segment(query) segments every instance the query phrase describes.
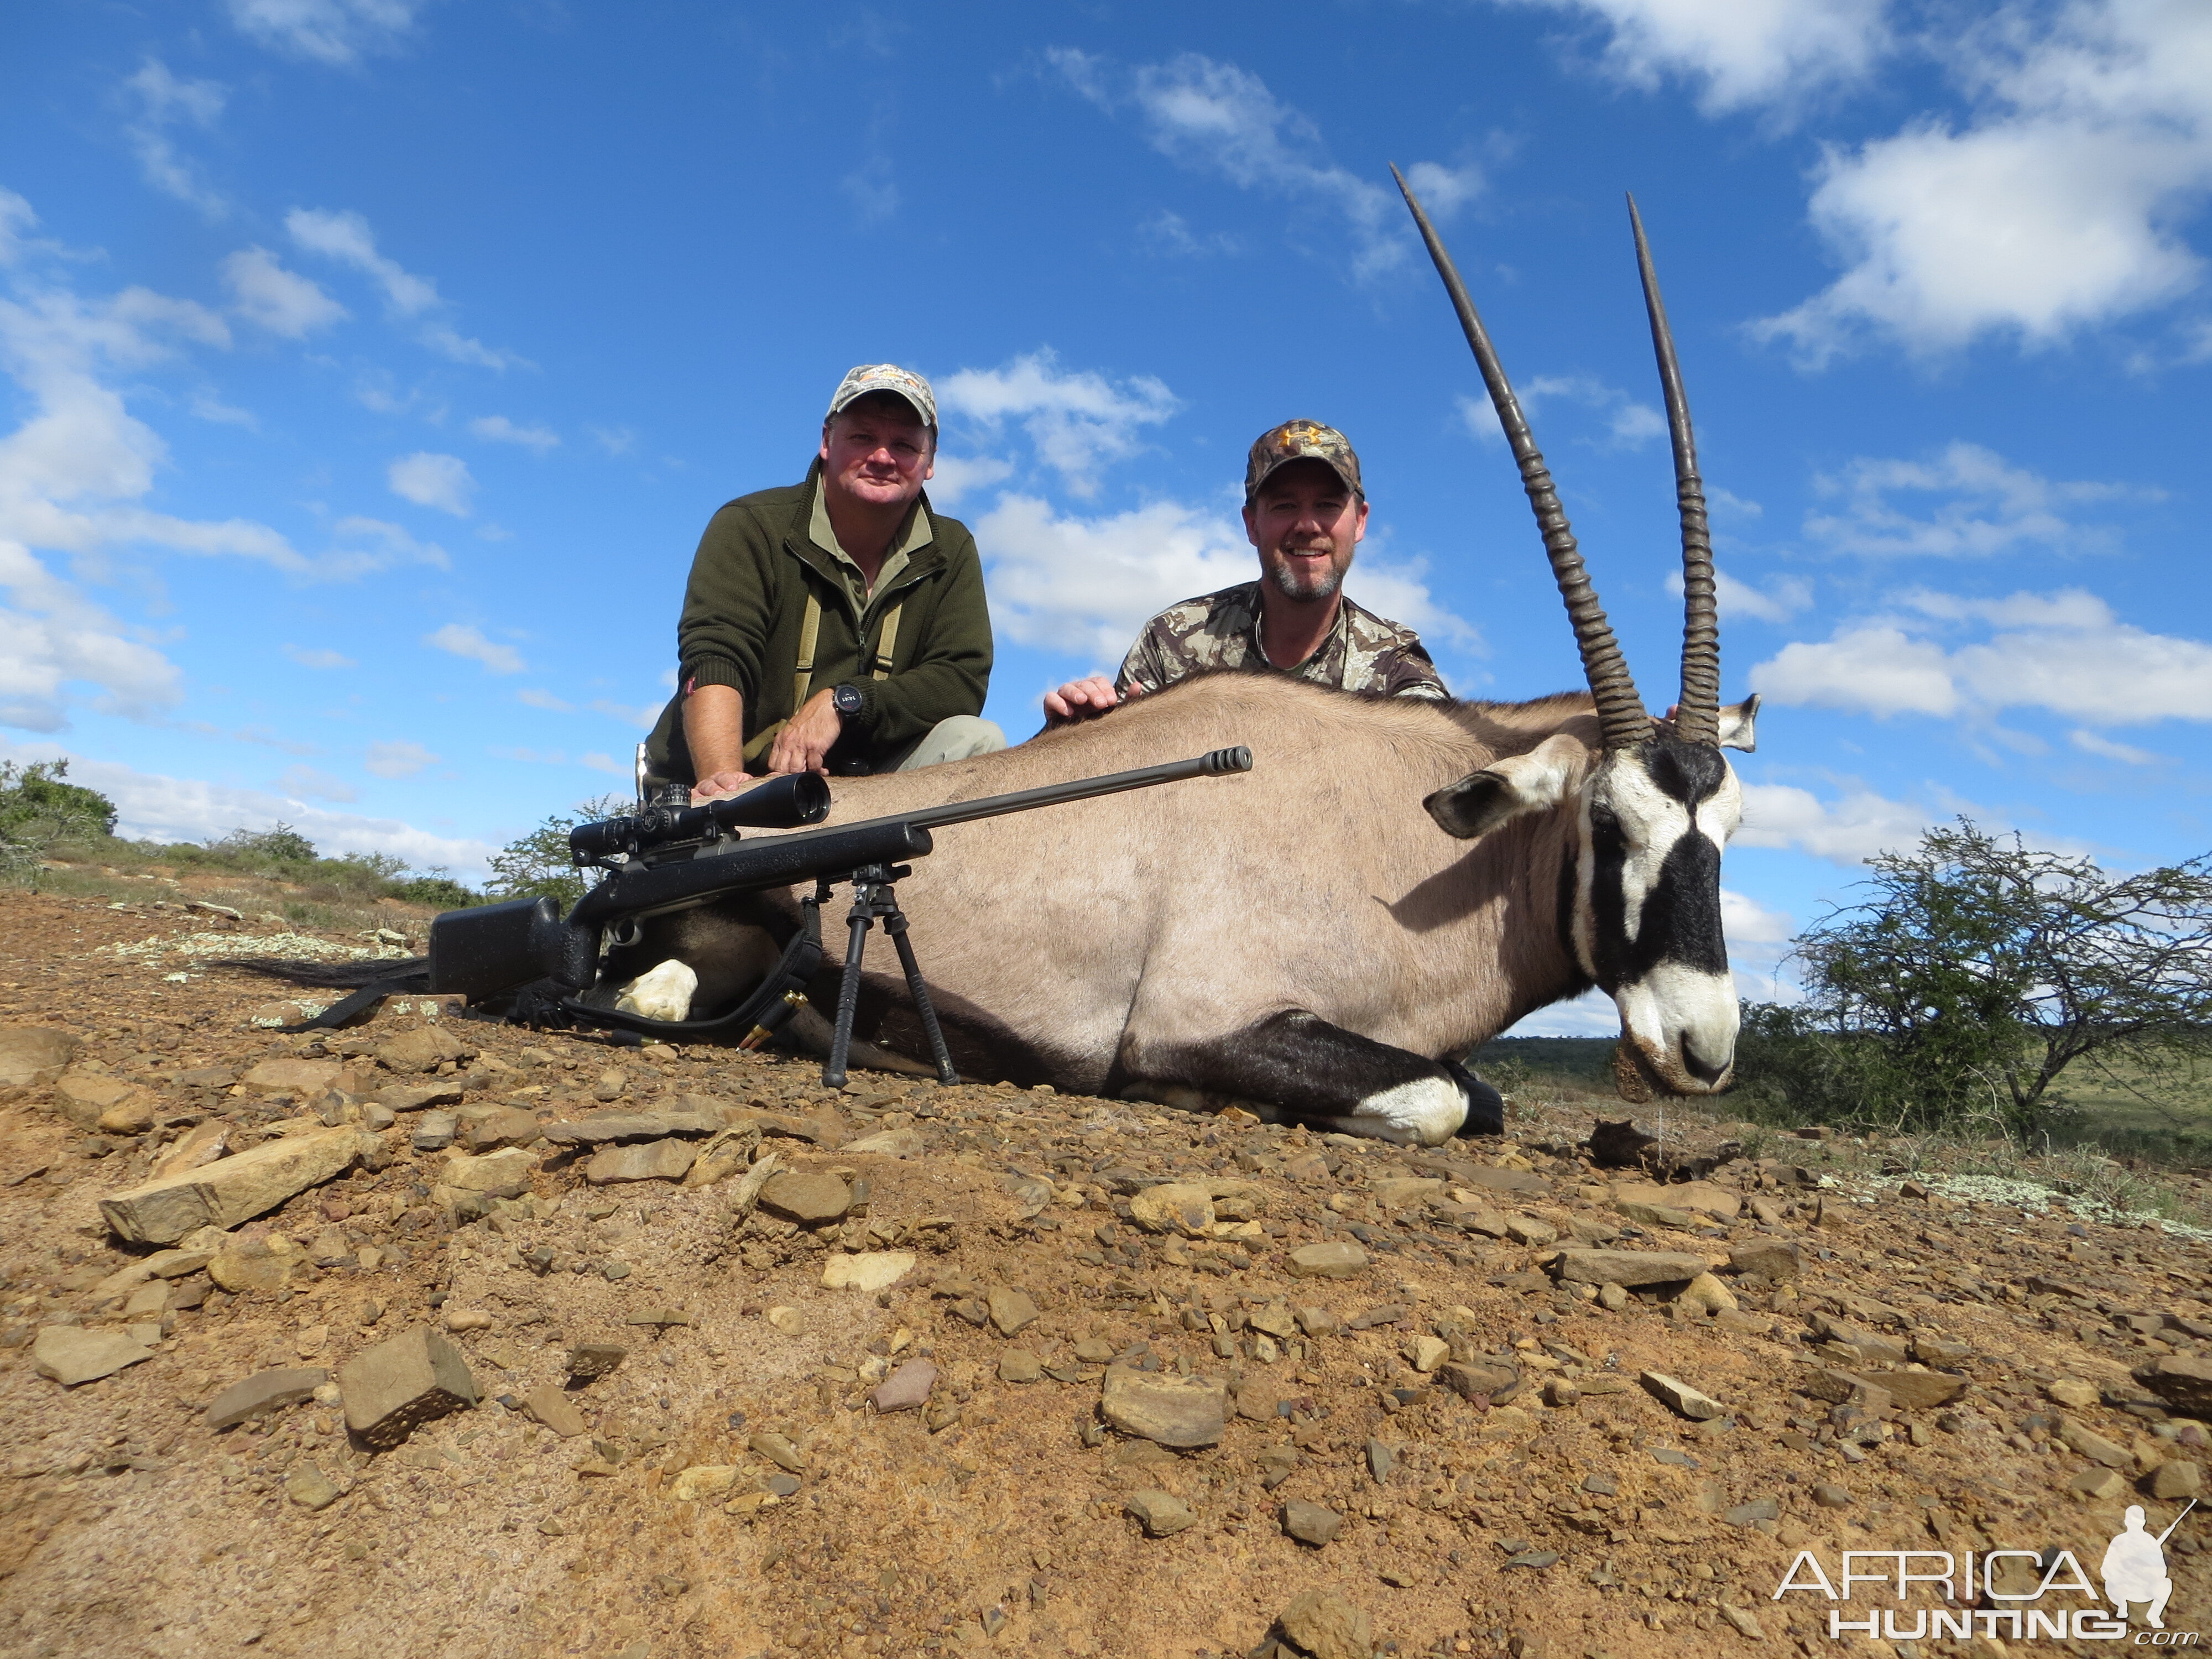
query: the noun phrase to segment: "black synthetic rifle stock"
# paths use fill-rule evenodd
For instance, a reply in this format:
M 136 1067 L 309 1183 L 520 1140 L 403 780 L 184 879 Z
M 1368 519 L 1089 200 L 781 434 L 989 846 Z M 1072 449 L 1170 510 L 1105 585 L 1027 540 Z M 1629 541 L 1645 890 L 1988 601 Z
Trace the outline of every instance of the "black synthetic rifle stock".
M 892 866 L 932 852 L 932 829 L 1189 779 L 1249 771 L 1252 763 L 1249 748 L 1220 749 L 1192 759 L 946 805 L 856 823 L 741 841 L 726 829 L 714 839 L 655 848 L 656 856 L 630 858 L 585 894 L 565 919 L 551 898 L 525 899 L 447 912 L 433 921 L 429 943 L 428 990 L 482 999 L 547 979 L 570 992 L 587 988 L 597 976 L 602 935 L 608 927 L 740 894 L 812 881 L 848 881 L 855 871 Z M 577 832 L 586 847 L 619 837 L 588 836 L 586 825 Z

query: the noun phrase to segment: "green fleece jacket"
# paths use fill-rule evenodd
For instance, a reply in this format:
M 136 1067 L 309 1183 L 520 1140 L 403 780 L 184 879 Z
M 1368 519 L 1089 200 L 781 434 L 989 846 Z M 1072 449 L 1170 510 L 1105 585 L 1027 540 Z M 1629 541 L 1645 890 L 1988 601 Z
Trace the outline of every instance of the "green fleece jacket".
M 684 691 L 700 685 L 728 684 L 741 692 L 748 750 L 762 732 L 791 717 L 806 597 L 814 595 L 822 611 L 809 694 L 845 683 L 859 689 L 864 700 L 829 756 L 833 773 L 871 772 L 894 764 L 942 719 L 981 712 L 993 659 L 993 641 L 978 553 L 966 526 L 930 510 L 925 494 L 915 510 L 928 512 L 933 534 L 907 553 L 905 564 L 858 606 L 844 567 L 809 537 L 821 468 L 817 459 L 801 483 L 752 493 L 727 503 L 713 516 L 695 555 L 678 629 L 678 688 L 648 740 L 648 757 L 657 773 L 683 782 L 696 781 L 681 723 Z M 873 678 L 884 618 L 895 606 L 899 613 L 889 678 Z M 766 769 L 767 744 L 745 763 L 756 773 Z M 899 546 L 913 523 L 911 516 L 892 544 Z

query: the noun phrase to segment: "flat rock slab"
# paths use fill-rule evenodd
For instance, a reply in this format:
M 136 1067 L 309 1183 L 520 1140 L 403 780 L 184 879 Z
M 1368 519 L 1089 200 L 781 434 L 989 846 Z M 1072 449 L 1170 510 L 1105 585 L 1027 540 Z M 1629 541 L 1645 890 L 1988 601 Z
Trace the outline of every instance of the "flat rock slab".
M 879 1414 L 920 1408 L 926 1403 L 939 1376 L 939 1368 L 929 1359 L 917 1358 L 903 1363 L 872 1391 L 869 1398 Z
M 1041 1311 L 1033 1299 L 1024 1291 L 1004 1286 L 994 1286 L 989 1292 L 987 1304 L 991 1322 L 1002 1337 L 1011 1338 L 1038 1318 Z
M 1742 1201 L 1739 1195 L 1714 1183 L 1703 1181 L 1663 1185 L 1642 1182 L 1624 1182 L 1614 1187 L 1613 1200 L 1616 1208 L 1624 1208 L 1632 1202 L 1733 1220 L 1741 1212 Z
M 572 1377 L 588 1380 L 608 1374 L 617 1369 L 626 1357 L 629 1350 L 623 1346 L 609 1342 L 586 1342 L 569 1348 L 565 1362 L 566 1370 Z
M 1206 1236 L 1216 1219 L 1210 1188 L 1202 1183 L 1170 1182 L 1151 1186 L 1132 1196 L 1130 1205 L 1132 1221 L 1150 1233 L 1177 1233 L 1194 1237 Z
M 1548 1194 L 1552 1184 L 1543 1177 L 1528 1171 L 1479 1166 L 1454 1168 L 1451 1177 L 1462 1184 L 1504 1192 L 1536 1194 Z
M 265 1237 L 232 1242 L 213 1254 L 206 1265 L 210 1279 L 217 1287 L 233 1294 L 252 1292 L 269 1294 L 287 1287 L 293 1274 L 308 1265 L 308 1257 L 294 1239 L 280 1233 Z
M 72 1326 L 48 1326 L 37 1332 L 31 1354 L 37 1372 L 70 1388 L 100 1379 L 154 1356 L 152 1350 L 119 1332 L 91 1330 Z
M 1221 1439 L 1227 1420 L 1227 1393 L 1224 1383 L 1209 1378 L 1143 1372 L 1119 1364 L 1108 1367 L 1102 1383 L 1102 1412 L 1108 1424 L 1120 1431 L 1173 1449 L 1212 1445 Z
M 1799 1247 L 1794 1243 L 1778 1240 L 1757 1240 L 1731 1248 L 1728 1270 L 1736 1273 L 1759 1273 L 1778 1283 L 1794 1282 L 1802 1273 L 1802 1260 Z
M 529 1178 L 538 1167 L 538 1157 L 520 1148 L 511 1146 L 481 1156 L 461 1154 L 451 1157 L 436 1178 L 446 1186 L 494 1196 L 516 1198 L 529 1189 Z
M 1950 1404 L 1964 1393 L 1968 1382 L 1966 1377 L 1939 1371 L 1899 1370 L 1869 1370 L 1858 1373 L 1866 1382 L 1888 1391 L 1898 1406 L 1909 1409 L 1929 1409 Z
M 429 1326 L 416 1326 L 358 1353 L 340 1370 L 338 1379 L 348 1427 L 370 1446 L 383 1450 L 400 1444 L 420 1425 L 477 1402 L 477 1389 L 460 1351 Z
M 1132 1493 L 1124 1502 L 1127 1511 L 1139 1521 L 1148 1536 L 1155 1538 L 1165 1537 L 1185 1529 L 1197 1522 L 1198 1514 L 1188 1504 L 1168 1492 L 1146 1488 Z
M 283 1481 L 284 1492 L 290 1501 L 312 1511 L 320 1511 L 345 1494 L 343 1490 L 312 1464 L 296 1464 L 288 1472 Z
M 1332 1542 L 1342 1529 L 1343 1515 L 1322 1505 L 1293 1499 L 1283 1504 L 1281 1521 L 1284 1532 L 1297 1541 L 1318 1548 Z
M 918 1259 L 913 1251 L 880 1251 L 832 1255 L 824 1267 L 820 1282 L 824 1289 L 849 1289 L 872 1295 L 898 1282 L 913 1270 Z
M 772 1176 L 760 1190 L 759 1206 L 776 1215 L 805 1226 L 820 1225 L 841 1218 L 851 1206 L 851 1191 L 842 1179 L 825 1173 L 787 1172 Z
M 1486 1359 L 1464 1363 L 1448 1363 L 1437 1368 L 1437 1380 L 1454 1394 L 1468 1400 L 1480 1398 L 1498 1405 L 1518 1394 L 1525 1381 L 1518 1367 L 1508 1361 Z
M 1640 1379 L 1646 1390 L 1680 1415 L 1693 1421 L 1705 1421 L 1725 1415 L 1726 1407 L 1693 1387 L 1657 1371 L 1643 1371 Z
M 416 1085 L 393 1085 L 377 1091 L 371 1098 L 395 1114 L 421 1111 L 431 1108 L 459 1104 L 465 1097 L 465 1091 L 458 1083 Z
M 74 1058 L 82 1040 L 76 1034 L 46 1027 L 15 1026 L 0 1029 L 0 1096 L 14 1090 L 45 1087 L 57 1081 Z
M 1375 1640 L 1372 1617 L 1333 1590 L 1314 1589 L 1299 1594 L 1278 1616 L 1277 1626 L 1287 1639 L 1314 1659 L 1370 1659 Z
M 228 1230 L 279 1205 L 297 1194 L 332 1179 L 352 1165 L 361 1151 L 362 1135 L 349 1126 L 274 1139 L 185 1173 L 150 1182 L 100 1200 L 100 1212 L 114 1232 L 132 1242 L 168 1244 L 204 1224 Z
M 907 1127 L 878 1131 L 847 1144 L 841 1151 L 848 1154 L 863 1154 L 909 1159 L 921 1157 L 926 1149 L 926 1139 L 919 1131 Z
M 428 1072 L 449 1060 L 457 1064 L 477 1054 L 477 1048 L 440 1025 L 428 1025 L 395 1035 L 377 1045 L 374 1054 L 389 1070 L 402 1074 Z
M 66 1072 L 54 1084 L 54 1104 L 57 1111 L 81 1128 L 93 1129 L 105 1113 L 149 1098 L 149 1091 L 136 1084 L 102 1073 Z
M 587 1183 L 600 1185 L 647 1180 L 680 1181 L 687 1174 L 696 1156 L 696 1148 L 684 1139 L 671 1138 L 656 1141 L 603 1146 L 586 1164 L 584 1172 Z
M 243 1074 L 240 1081 L 247 1090 L 263 1094 L 290 1094 L 312 1099 L 333 1088 L 343 1062 L 329 1059 L 271 1058 L 259 1061 Z
M 2165 1356 L 2132 1373 L 2151 1393 L 2171 1406 L 2198 1419 L 2212 1416 L 2212 1360 L 2191 1356 Z
M 561 1437 L 574 1437 L 586 1433 L 587 1425 L 569 1392 L 556 1382 L 546 1382 L 532 1390 L 524 1399 L 523 1411 L 533 1419 Z
M 1370 1182 L 1370 1190 L 1376 1201 L 1387 1208 L 1402 1208 L 1430 1203 L 1443 1198 L 1446 1184 L 1443 1179 L 1432 1177 L 1376 1177 Z
M 1287 1261 L 1292 1276 L 1305 1278 L 1350 1279 L 1365 1271 L 1370 1260 L 1364 1249 L 1354 1242 L 1332 1241 L 1305 1245 L 1291 1252 Z
M 556 1145 L 596 1146 L 609 1143 L 653 1139 L 672 1136 L 707 1136 L 720 1133 L 726 1126 L 720 1115 L 691 1109 L 673 1109 L 660 1111 L 611 1111 L 590 1113 L 580 1118 L 542 1126 L 544 1138 Z
M 266 1413 L 307 1400 L 331 1376 L 325 1368 L 276 1368 L 258 1371 L 234 1383 L 218 1395 L 204 1410 L 204 1423 L 209 1429 L 219 1431 Z
M 1550 1264 L 1554 1276 L 1566 1282 L 1599 1284 L 1614 1283 L 1631 1289 L 1687 1282 L 1706 1273 L 1710 1266 L 1705 1255 L 1685 1253 L 1571 1249 L 1561 1250 Z

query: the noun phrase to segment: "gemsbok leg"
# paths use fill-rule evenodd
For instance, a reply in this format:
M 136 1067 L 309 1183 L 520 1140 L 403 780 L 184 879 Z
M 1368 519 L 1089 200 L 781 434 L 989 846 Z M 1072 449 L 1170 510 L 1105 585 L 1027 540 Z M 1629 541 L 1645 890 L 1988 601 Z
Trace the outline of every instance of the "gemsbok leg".
M 1231 1103 L 1259 1107 L 1267 1115 L 1319 1128 L 1407 1144 L 1439 1145 L 1455 1133 L 1499 1133 L 1503 1128 L 1503 1103 L 1497 1092 L 1452 1062 L 1431 1060 L 1334 1025 L 1304 1010 L 1291 1008 L 1225 1036 L 1184 1042 L 1126 1041 L 1111 1087 L 1115 1093 L 1194 1109 L 1218 1109 Z

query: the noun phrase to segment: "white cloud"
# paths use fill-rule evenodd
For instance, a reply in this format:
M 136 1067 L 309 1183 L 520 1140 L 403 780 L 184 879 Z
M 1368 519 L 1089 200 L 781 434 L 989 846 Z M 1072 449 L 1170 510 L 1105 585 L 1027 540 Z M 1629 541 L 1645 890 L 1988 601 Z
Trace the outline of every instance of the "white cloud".
M 1224 232 L 1194 233 L 1183 216 L 1164 209 L 1139 227 L 1139 238 L 1155 251 L 1176 258 L 1209 258 L 1222 255 L 1232 255 L 1243 251 L 1238 239 Z
M 1508 0 L 1577 14 L 1610 28 L 1603 64 L 1610 73 L 1632 85 L 1650 88 L 1668 76 L 1681 76 L 1701 86 L 1700 105 L 1711 114 L 1802 95 L 1822 86 L 1859 79 L 1879 60 L 1887 44 L 1887 0 Z
M 1635 401 L 1629 394 L 1589 375 L 1536 376 L 1515 388 L 1516 398 L 1533 425 L 1540 409 L 1549 403 L 1563 403 L 1590 409 L 1605 422 L 1606 437 L 1601 447 L 1616 450 L 1635 450 L 1654 438 L 1666 436 L 1668 429 L 1664 415 L 1657 407 Z M 1484 443 L 1504 447 L 1504 435 L 1490 398 L 1462 395 L 1455 399 L 1462 421 L 1468 433 Z
M 181 699 L 180 672 L 161 652 L 46 568 L 22 543 L 0 538 L 0 725 L 49 733 L 66 728 L 73 685 L 97 687 L 94 706 L 100 711 L 143 718 L 175 705 Z
M 85 757 L 48 744 L 0 744 L 0 757 L 21 762 L 69 758 L 70 782 L 97 789 L 118 807 L 118 835 L 166 842 L 209 841 L 240 828 L 258 829 L 289 822 L 325 854 L 386 853 L 404 858 L 413 869 L 450 868 L 473 880 L 486 873 L 495 846 L 484 842 L 433 835 L 401 821 L 331 811 L 263 792 L 141 772 L 122 764 Z
M 350 64 L 364 54 L 391 49 L 410 30 L 421 0 L 228 0 L 227 9 L 234 26 L 260 44 L 285 53 L 335 66 Z
M 963 497 L 977 490 L 987 489 L 1009 477 L 1014 470 L 1011 462 L 988 456 L 966 457 L 951 454 L 940 449 L 933 460 L 933 476 L 927 488 L 933 504 L 953 508 Z
M 1803 576 L 1777 575 L 1764 590 L 1717 567 L 1714 571 L 1717 611 L 1723 623 L 1743 617 L 1778 624 L 1811 606 L 1814 583 Z M 1684 580 L 1680 570 L 1670 571 L 1665 580 L 1666 590 L 1679 598 L 1684 593 Z
M 441 757 L 419 744 L 410 740 L 389 740 L 373 743 L 368 748 L 363 763 L 368 770 L 380 777 L 394 780 L 413 776 L 438 762 Z
M 465 464 L 456 456 L 427 452 L 418 452 L 393 460 L 387 469 L 387 484 L 393 493 L 413 502 L 462 517 L 469 516 L 476 483 Z
M 838 186 L 854 207 L 860 222 L 865 225 L 878 224 L 894 216 L 901 203 L 901 194 L 888 159 L 878 155 L 840 178 Z
M 313 281 L 283 267 L 275 255 L 258 245 L 228 255 L 221 266 L 223 279 L 233 297 L 233 310 L 257 325 L 284 337 L 296 339 L 347 318 L 350 314 Z
M 335 212 L 323 210 L 294 210 L 286 216 L 287 231 L 300 246 L 361 270 L 373 277 L 383 289 L 390 307 L 402 316 L 412 317 L 442 303 L 432 280 L 416 276 L 377 251 L 374 237 L 364 216 L 355 211 Z
M 1117 666 L 1143 623 L 1174 602 L 1255 579 L 1257 561 L 1236 519 L 1167 501 L 1096 519 L 1060 515 L 1036 496 L 1005 495 L 976 524 L 978 544 L 988 550 L 988 588 L 994 626 L 1021 642 L 1058 650 L 1109 669 Z M 1471 651 L 1482 648 L 1477 630 L 1431 600 L 1420 562 L 1401 563 L 1363 556 L 1347 578 L 1346 590 L 1371 609 Z
M 649 730 L 657 723 L 664 706 L 662 702 L 636 706 L 626 705 L 605 699 L 594 699 L 590 706 L 594 711 L 645 730 Z
M 492 748 L 487 751 L 497 757 L 526 763 L 560 766 L 578 766 L 629 780 L 632 777 L 632 769 L 603 753 L 589 752 L 571 757 L 561 750 L 538 750 L 525 747 Z M 587 806 L 595 807 L 601 803 L 586 803 Z
M 1018 357 L 998 370 L 960 370 L 938 383 L 939 408 L 967 417 L 993 433 L 1008 418 L 1020 422 L 1042 460 L 1060 473 L 1071 493 L 1087 497 L 1097 492 L 1098 471 L 1105 463 L 1133 454 L 1142 447 L 1139 428 L 1168 420 L 1182 405 L 1167 386 L 1154 376 L 1139 375 L 1116 385 L 1096 372 L 1062 373 L 1054 353 L 1048 349 Z
M 236 425 L 250 430 L 258 431 L 258 422 L 250 410 L 222 403 L 211 390 L 202 388 L 194 393 L 189 406 L 192 417 L 214 423 Z
M 1765 337 L 1790 339 L 1808 362 L 1820 363 L 1868 331 L 1888 334 L 1918 352 L 1956 349 L 1986 334 L 2008 334 L 2033 347 L 2164 301 L 2198 283 L 2203 263 L 2177 234 L 2180 218 L 2212 184 L 2212 9 L 2190 0 L 2075 0 L 2039 13 L 2002 7 L 1935 46 L 1975 106 L 1963 124 L 1923 117 L 1893 136 L 1826 152 L 1810 205 L 1813 224 L 1846 270 L 1829 289 L 1759 326 Z
M 536 688 L 526 688 L 516 692 L 517 700 L 527 706 L 552 712 L 562 713 L 573 712 L 574 705 L 544 690 Z
M 327 647 L 309 648 L 287 643 L 281 648 L 284 656 L 299 665 L 317 670 L 351 669 L 359 665 L 356 660 Z
M 339 779 L 306 765 L 294 765 L 277 780 L 276 787 L 288 795 L 302 799 L 320 799 L 349 804 L 358 799 L 358 792 L 350 785 Z
M 2147 766 L 2167 763 L 2170 758 L 2136 746 L 2115 741 L 2084 730 L 2076 729 L 2068 734 L 2069 742 L 2079 750 L 2090 754 L 2135 766 Z
M 621 456 L 630 453 L 635 448 L 636 438 L 635 433 L 625 427 L 607 427 L 594 425 L 586 428 L 595 441 L 611 456 Z
M 1326 204 L 1342 216 L 1353 242 L 1350 268 L 1362 278 L 1393 267 L 1407 258 L 1411 244 L 1395 192 L 1382 183 L 1344 168 L 1333 160 L 1317 126 L 1307 115 L 1280 102 L 1259 77 L 1236 66 L 1190 52 L 1127 73 L 1102 58 L 1069 49 L 1054 49 L 1046 58 L 1080 94 L 1109 113 L 1133 107 L 1146 137 L 1156 149 L 1188 167 L 1217 174 L 1237 186 L 1304 204 Z M 1424 161 L 1412 164 L 1407 173 L 1431 213 L 1441 216 L 1480 194 L 1484 186 L 1480 169 Z
M 383 291 L 390 313 L 398 319 L 416 322 L 421 342 L 457 362 L 501 371 L 526 361 L 459 334 L 441 316 L 446 304 L 431 279 L 414 274 L 378 251 L 374 235 L 364 216 L 358 212 L 295 209 L 286 216 L 286 230 L 301 248 L 351 267 L 371 277 Z
M 179 123 L 204 130 L 213 127 L 226 102 L 226 88 L 215 82 L 179 79 L 161 60 L 149 57 L 123 86 L 137 106 L 135 118 L 125 124 L 125 131 L 138 157 L 144 177 L 155 188 L 196 208 L 211 220 L 226 214 L 229 204 L 200 177 L 198 168 L 177 151 L 169 131 Z
M 0 268 L 16 264 L 28 246 L 38 245 L 26 241 L 27 234 L 38 223 L 37 216 L 26 199 L 4 187 L 0 187 Z
M 1899 615 L 1844 624 L 1825 642 L 1795 642 L 1751 672 L 1753 687 L 1777 702 L 1817 704 L 1883 716 L 1914 712 L 1943 718 L 1970 712 L 1987 718 L 2007 708 L 2039 708 L 2090 726 L 2144 725 L 2166 719 L 2212 720 L 2212 646 L 2197 640 L 2154 634 L 2118 620 L 2104 600 L 2071 588 L 2046 595 L 2018 593 L 1999 599 L 1977 600 L 1916 591 L 1896 596 Z M 1959 626 L 1989 629 L 1987 637 L 1948 650 L 1934 635 Z
M 1724 887 L 1720 891 L 1724 935 L 1733 948 L 1771 946 L 1788 942 L 1796 931 L 1794 920 L 1788 913 L 1767 908 L 1748 896 Z
M 421 564 L 441 569 L 450 568 L 450 559 L 440 544 L 421 542 L 399 526 L 360 515 L 349 515 L 332 526 L 332 547 L 316 562 L 315 573 L 329 580 L 345 580 L 406 564 Z
M 1840 474 L 1817 477 L 1814 488 L 1821 496 L 1842 500 L 1838 510 L 1808 514 L 1806 534 L 1840 551 L 1876 556 L 1932 557 L 1987 556 L 2033 545 L 2066 552 L 2108 548 L 2114 540 L 2109 529 L 2075 522 L 2061 510 L 2075 504 L 2129 497 L 2154 501 L 2159 492 L 2109 483 L 2055 481 L 2012 465 L 1982 446 L 1954 441 L 1932 461 L 1858 458 Z M 1899 495 L 1927 498 L 1948 495 L 1923 517 L 1915 517 L 1893 502 Z
M 423 638 L 422 643 L 465 659 L 477 661 L 491 672 L 501 674 L 520 672 L 526 665 L 513 647 L 489 641 L 476 627 L 451 623 Z
M 1855 789 L 1832 801 L 1824 801 L 1808 790 L 1792 786 L 1746 783 L 1742 825 L 1734 840 L 1735 845 L 1771 848 L 1794 848 L 1842 866 L 1857 865 L 1880 851 L 1911 849 L 1936 815 L 1918 806 L 1893 800 L 1865 789 Z
M 502 414 L 476 418 L 469 422 L 468 429 L 473 435 L 488 441 L 507 443 L 526 447 L 541 455 L 561 444 L 558 434 L 542 425 L 519 426 Z

